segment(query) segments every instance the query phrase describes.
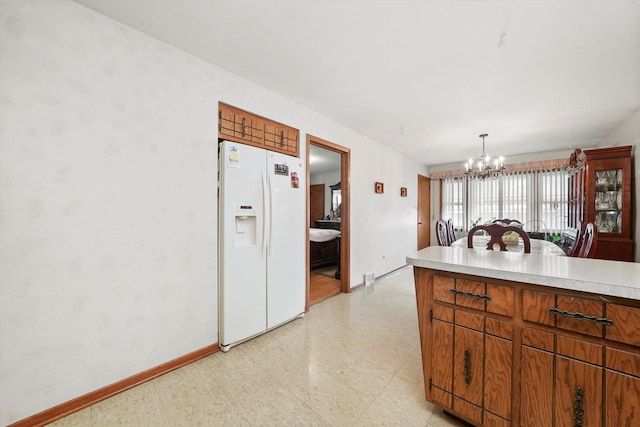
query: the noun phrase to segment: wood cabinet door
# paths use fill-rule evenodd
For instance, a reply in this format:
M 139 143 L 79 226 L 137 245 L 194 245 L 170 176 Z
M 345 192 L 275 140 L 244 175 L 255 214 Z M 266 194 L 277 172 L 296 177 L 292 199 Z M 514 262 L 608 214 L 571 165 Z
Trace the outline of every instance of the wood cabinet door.
M 560 356 L 556 356 L 555 399 L 555 426 L 570 426 L 579 425 L 585 427 L 602 427 L 602 401 L 603 371 L 601 367 L 570 359 Z M 618 392 L 610 391 L 617 396 Z
M 511 420 L 512 374 L 512 341 L 499 338 L 488 335 L 485 338 L 484 391 L 484 409 L 489 411 L 507 420 Z
M 452 404 L 451 400 L 453 369 L 453 340 L 454 328 L 453 324 L 441 321 L 434 318 L 431 325 L 432 335 L 432 342 L 438 344 L 431 347 L 431 385 L 447 393 L 442 393 L 432 392 L 432 399 L 445 408 L 451 408 Z
M 523 346 L 521 358 L 521 400 L 520 414 L 522 427 L 547 427 L 552 426 L 553 418 L 553 365 L 554 357 L 553 353 Z
M 605 408 L 606 408 L 605 421 L 607 427 L 630 427 L 640 425 L 640 378 L 608 370 L 606 370 L 605 377 L 606 391 L 607 389 Z
M 482 404 L 483 365 L 484 347 L 483 342 L 484 334 L 480 332 L 474 331 L 466 328 L 455 326 L 455 333 L 454 356 L 454 370 L 453 374 L 454 394 L 459 397 L 478 406 Z

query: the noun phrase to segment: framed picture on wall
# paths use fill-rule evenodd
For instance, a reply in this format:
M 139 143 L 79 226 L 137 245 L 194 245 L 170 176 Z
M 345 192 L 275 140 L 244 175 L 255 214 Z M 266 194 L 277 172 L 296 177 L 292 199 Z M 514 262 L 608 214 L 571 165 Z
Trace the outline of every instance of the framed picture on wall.
M 375 193 L 382 194 L 384 191 L 384 184 L 381 182 L 375 182 Z
M 401 187 L 400 189 L 400 193 L 401 197 L 407 197 L 407 188 L 405 187 Z

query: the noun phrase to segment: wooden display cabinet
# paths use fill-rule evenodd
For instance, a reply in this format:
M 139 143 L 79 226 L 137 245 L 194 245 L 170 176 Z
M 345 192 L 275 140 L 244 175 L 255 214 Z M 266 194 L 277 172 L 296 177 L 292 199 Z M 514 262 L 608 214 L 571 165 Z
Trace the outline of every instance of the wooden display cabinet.
M 632 177 L 631 163 L 632 145 L 608 148 L 585 150 L 576 150 L 571 157 L 569 167 L 569 211 L 568 226 L 574 230 L 578 230 L 582 224 L 593 222 L 598 232 L 598 238 L 596 247 L 595 258 L 625 261 L 633 261 L 632 219 L 631 214 Z
M 515 426 L 560 427 L 577 425 L 584 426 L 640 426 L 640 336 L 637 329 L 640 322 L 640 301 L 528 284 L 414 267 L 426 399 L 476 426 Z
M 261 117 L 232 106 L 219 102 L 219 120 L 218 127 L 219 133 L 218 138 L 221 140 L 228 140 L 253 146 L 293 156 L 299 157 L 299 130 L 282 124 L 266 118 Z

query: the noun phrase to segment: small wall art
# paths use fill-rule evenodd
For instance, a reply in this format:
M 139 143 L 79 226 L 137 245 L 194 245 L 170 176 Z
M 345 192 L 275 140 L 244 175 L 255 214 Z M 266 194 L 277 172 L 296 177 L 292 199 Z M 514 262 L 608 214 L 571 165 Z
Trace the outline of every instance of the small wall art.
M 407 188 L 405 187 L 401 187 L 400 190 L 400 196 L 403 197 L 407 197 Z
M 375 193 L 381 194 L 384 193 L 384 184 L 381 182 L 376 182 L 375 185 Z

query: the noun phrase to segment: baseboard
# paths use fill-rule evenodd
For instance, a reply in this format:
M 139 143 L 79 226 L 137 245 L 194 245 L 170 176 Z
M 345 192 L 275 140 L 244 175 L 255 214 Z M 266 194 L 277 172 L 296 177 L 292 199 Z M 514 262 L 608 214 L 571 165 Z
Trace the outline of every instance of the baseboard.
M 42 426 L 64 417 L 117 394 L 160 376 L 171 371 L 189 364 L 195 361 L 215 353 L 219 350 L 218 342 L 155 367 L 89 393 L 41 412 L 12 424 L 8 427 L 21 427 Z
M 392 270 L 379 276 L 375 277 L 375 281 L 377 281 L 381 280 L 386 277 L 395 273 L 402 269 L 406 268 L 409 264 L 406 264 L 402 266 Z M 348 292 L 350 293 L 361 288 L 365 286 L 365 282 L 363 282 L 350 288 Z
M 365 286 L 364 282 L 354 286 L 350 288 L 348 292 L 351 293 Z

